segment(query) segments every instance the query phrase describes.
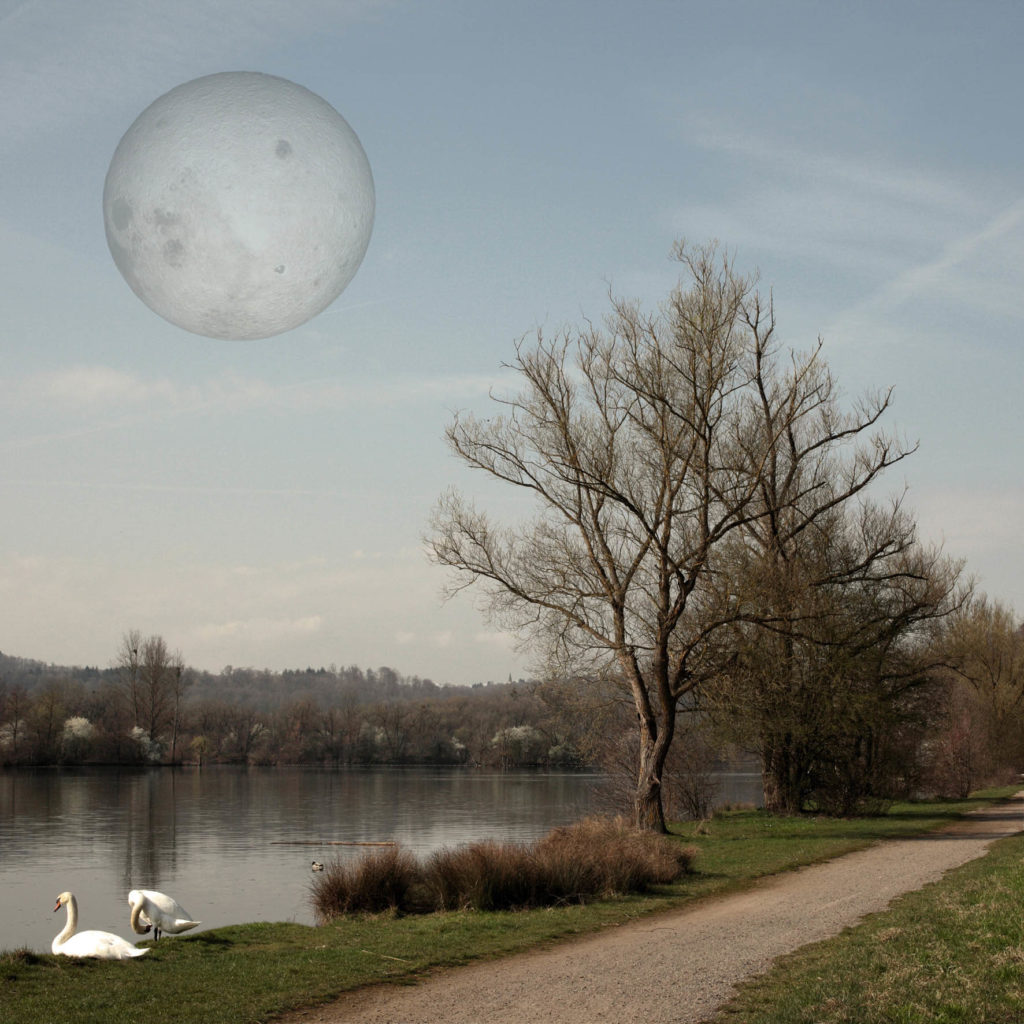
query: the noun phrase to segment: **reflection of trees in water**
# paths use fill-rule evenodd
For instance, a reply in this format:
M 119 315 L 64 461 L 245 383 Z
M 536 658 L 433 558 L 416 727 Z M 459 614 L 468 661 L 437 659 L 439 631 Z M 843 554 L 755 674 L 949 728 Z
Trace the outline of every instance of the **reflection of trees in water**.
M 174 769 L 160 769 L 131 773 L 127 778 L 127 784 L 123 788 L 123 810 L 125 826 L 122 833 L 124 855 L 122 883 L 127 889 L 153 886 L 162 877 L 174 872 L 178 861 L 178 772 Z
M 307 900 L 311 860 L 325 861 L 360 849 L 333 845 L 295 845 L 296 840 L 316 843 L 397 841 L 424 856 L 437 848 L 485 838 L 528 841 L 593 811 L 594 774 L 480 771 L 468 769 L 404 768 L 331 769 L 218 766 L 207 768 L 137 768 L 10 769 L 0 774 L 0 889 L 4 893 L 0 927 L 0 949 L 25 945 L 44 953 L 56 932 L 50 913 L 57 891 L 76 890 L 82 904 L 84 926 L 128 934 L 127 894 L 131 888 L 155 888 L 179 898 L 205 929 L 248 920 L 292 920 L 313 924 Z M 244 880 L 245 904 L 234 887 L 222 883 L 226 864 L 233 879 Z

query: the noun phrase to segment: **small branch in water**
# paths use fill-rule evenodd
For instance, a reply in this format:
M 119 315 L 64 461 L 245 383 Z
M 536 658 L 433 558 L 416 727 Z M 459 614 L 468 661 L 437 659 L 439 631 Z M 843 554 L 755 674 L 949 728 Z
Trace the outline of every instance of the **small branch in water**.
M 354 841 L 322 840 L 287 840 L 283 841 L 271 841 L 270 845 L 330 845 L 353 846 L 393 846 L 397 845 L 395 841 Z

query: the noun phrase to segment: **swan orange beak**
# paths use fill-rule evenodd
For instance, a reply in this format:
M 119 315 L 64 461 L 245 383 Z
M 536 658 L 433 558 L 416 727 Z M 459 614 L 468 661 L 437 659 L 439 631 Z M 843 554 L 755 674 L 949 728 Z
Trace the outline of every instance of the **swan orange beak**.
M 61 904 L 59 899 L 58 899 L 54 908 L 54 912 L 58 911 L 61 907 Z

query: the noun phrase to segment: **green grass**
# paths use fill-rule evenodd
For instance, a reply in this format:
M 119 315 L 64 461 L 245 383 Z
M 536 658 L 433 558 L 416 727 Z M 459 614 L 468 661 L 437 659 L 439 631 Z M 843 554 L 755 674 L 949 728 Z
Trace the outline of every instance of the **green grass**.
M 836 856 L 883 839 L 939 828 L 963 813 L 1013 791 L 992 791 L 967 801 L 897 805 L 885 817 L 848 820 L 773 817 L 750 811 L 721 814 L 704 825 L 678 825 L 678 842 L 698 847 L 696 873 L 651 894 L 519 912 L 456 912 L 403 917 L 384 915 L 346 918 L 318 928 L 289 924 L 253 924 L 217 929 L 193 936 L 162 940 L 147 956 L 128 962 L 83 961 L 16 951 L 0 954 L 0 1020 L 28 1024 L 48 1024 L 66 1020 L 81 1024 L 178 1024 L 181 1020 L 202 1019 L 205 1024 L 249 1024 L 287 1010 L 322 1002 L 348 989 L 383 981 L 405 981 L 433 968 L 500 956 L 632 920 L 641 915 L 681 906 L 698 898 L 749 886 L 757 877 Z M 774 1017 L 770 1015 L 749 1020 L 962 1020 L 969 1018 L 878 1017 Z M 999 969 L 1012 971 L 1018 966 L 1012 963 Z
M 770 972 L 741 986 L 740 994 L 713 1018 L 715 1024 L 966 1024 L 1018 1024 L 1024 1020 L 1024 837 L 1016 836 L 995 842 L 987 856 L 948 873 L 941 881 L 897 899 L 888 910 L 830 940 L 808 946 L 779 961 Z

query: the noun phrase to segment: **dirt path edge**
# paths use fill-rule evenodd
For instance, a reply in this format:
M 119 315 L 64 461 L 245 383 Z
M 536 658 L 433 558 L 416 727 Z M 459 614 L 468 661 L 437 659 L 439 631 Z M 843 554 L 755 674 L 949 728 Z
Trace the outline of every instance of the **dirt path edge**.
M 646 1024 L 694 1024 L 707 1018 L 730 997 L 737 983 L 766 971 L 777 957 L 836 934 L 870 914 L 884 910 L 895 897 L 938 880 L 948 871 L 985 854 L 993 841 L 1024 831 L 1024 790 L 1007 801 L 971 813 L 941 831 L 907 839 L 888 840 L 829 861 L 766 878 L 743 892 L 703 900 L 681 910 L 656 914 L 616 928 L 519 955 L 433 972 L 416 984 L 372 986 L 347 993 L 333 1002 L 275 1018 L 275 1024 L 595 1024 L 643 1019 Z

